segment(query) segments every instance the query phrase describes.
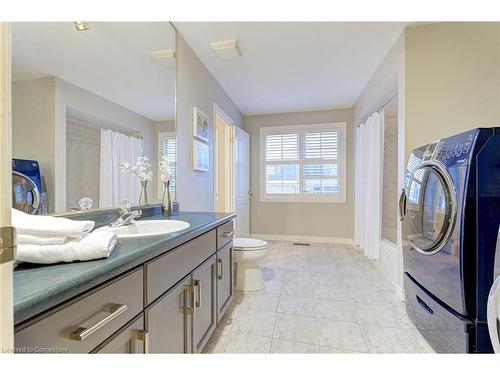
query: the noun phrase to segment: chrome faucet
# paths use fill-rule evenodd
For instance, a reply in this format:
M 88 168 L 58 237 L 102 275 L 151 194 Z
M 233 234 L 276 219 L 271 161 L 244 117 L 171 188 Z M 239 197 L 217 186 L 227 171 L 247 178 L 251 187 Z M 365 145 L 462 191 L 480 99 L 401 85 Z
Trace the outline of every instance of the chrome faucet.
M 119 202 L 120 208 L 119 214 L 120 212 L 120 217 L 116 220 L 110 223 L 108 226 L 113 227 L 117 227 L 124 226 L 136 223 L 135 219 L 142 216 L 142 210 L 129 211 L 133 203 L 128 200 L 124 200 Z

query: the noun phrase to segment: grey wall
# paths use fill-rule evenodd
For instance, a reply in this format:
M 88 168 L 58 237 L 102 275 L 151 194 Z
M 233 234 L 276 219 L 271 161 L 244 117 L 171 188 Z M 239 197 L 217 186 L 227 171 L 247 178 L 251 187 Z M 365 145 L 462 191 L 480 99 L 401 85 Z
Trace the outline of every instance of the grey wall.
M 277 114 L 248 116 L 244 117 L 243 128 L 250 134 L 251 142 L 251 190 L 253 194 L 251 198 L 251 233 L 255 234 L 280 235 L 293 235 L 331 237 L 345 239 L 353 239 L 353 214 L 354 210 L 353 197 L 353 134 L 352 109 L 340 109 L 338 110 L 330 110 Z M 315 124 L 331 122 L 347 122 L 347 181 L 346 186 L 347 190 L 346 203 L 282 203 L 260 202 L 259 197 L 260 178 L 259 167 L 260 141 L 259 128 L 268 126 Z
M 214 102 L 240 127 L 242 120 L 242 115 L 238 109 L 185 41 L 180 34 L 176 32 L 176 47 L 178 76 L 177 107 L 176 113 L 177 119 L 176 123 L 177 143 L 177 197 L 182 211 L 214 211 L 214 189 Z M 197 106 L 210 117 L 210 167 L 208 172 L 192 171 L 192 144 L 193 139 L 192 120 L 193 106 Z
M 353 107 L 353 118 L 356 125 L 363 122 L 396 92 L 400 90 L 401 79 L 404 71 L 404 36 L 400 36 L 379 66 L 356 101 Z M 400 104 L 404 93 L 400 92 L 399 99 Z M 398 106 L 402 109 L 402 104 Z

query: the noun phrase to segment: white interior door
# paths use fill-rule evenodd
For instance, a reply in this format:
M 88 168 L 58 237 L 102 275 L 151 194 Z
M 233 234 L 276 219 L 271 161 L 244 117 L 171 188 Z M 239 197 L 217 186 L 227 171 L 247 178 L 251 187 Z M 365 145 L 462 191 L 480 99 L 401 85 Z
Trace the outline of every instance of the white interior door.
M 249 134 L 243 131 L 240 127 L 235 127 L 234 157 L 235 165 L 235 204 L 237 216 L 235 222 L 235 229 L 236 237 L 249 237 L 250 229 L 250 198 L 249 194 L 250 184 L 250 139 Z
M 3 244 L 0 242 L 0 353 L 13 347 L 13 261 L 10 255 L 12 249 L 8 234 L 11 223 L 11 216 L 10 212 L 12 204 L 11 157 L 11 107 L 10 94 L 11 90 L 10 57 L 10 25 L 4 22 L 0 24 L 0 236 L 3 240 Z

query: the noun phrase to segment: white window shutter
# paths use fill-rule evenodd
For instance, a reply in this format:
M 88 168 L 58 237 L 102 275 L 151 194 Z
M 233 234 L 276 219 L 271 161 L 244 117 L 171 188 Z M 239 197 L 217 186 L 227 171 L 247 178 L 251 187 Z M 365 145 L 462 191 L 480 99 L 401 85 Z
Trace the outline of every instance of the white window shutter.
M 346 123 L 341 123 L 331 124 L 284 126 L 261 128 L 261 201 L 266 201 L 345 202 L 345 143 Z
M 330 131 L 326 132 L 305 133 L 304 138 L 304 164 L 303 179 L 304 177 L 303 192 L 306 194 L 336 194 L 340 193 L 339 168 L 340 142 L 340 135 L 338 131 Z
M 170 186 L 170 190 L 172 194 L 172 198 L 175 199 L 176 185 L 176 137 L 175 133 L 159 133 L 159 137 L 158 142 L 159 146 L 158 151 L 158 163 L 164 155 L 167 155 L 167 159 L 171 172 Z M 162 183 L 159 178 L 159 186 L 158 193 L 160 199 L 163 191 Z M 158 177 L 160 173 L 158 170 Z

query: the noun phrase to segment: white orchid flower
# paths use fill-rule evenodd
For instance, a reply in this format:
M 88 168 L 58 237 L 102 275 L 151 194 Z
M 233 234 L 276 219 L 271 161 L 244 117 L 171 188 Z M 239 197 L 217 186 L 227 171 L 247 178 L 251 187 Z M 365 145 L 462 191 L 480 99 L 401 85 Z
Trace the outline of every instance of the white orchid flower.
M 147 181 L 152 181 L 153 177 L 153 173 L 151 170 L 148 156 L 141 155 L 137 156 L 137 157 L 135 165 L 131 165 L 130 163 L 126 162 L 122 163 L 119 167 L 122 172 L 135 175 L 138 180 L 142 182 Z
M 171 170 L 169 166 L 168 160 L 166 155 L 163 155 L 161 160 L 160 163 L 160 175 L 161 181 L 166 182 L 168 182 L 171 178 Z

